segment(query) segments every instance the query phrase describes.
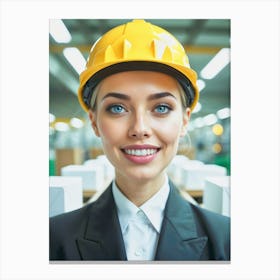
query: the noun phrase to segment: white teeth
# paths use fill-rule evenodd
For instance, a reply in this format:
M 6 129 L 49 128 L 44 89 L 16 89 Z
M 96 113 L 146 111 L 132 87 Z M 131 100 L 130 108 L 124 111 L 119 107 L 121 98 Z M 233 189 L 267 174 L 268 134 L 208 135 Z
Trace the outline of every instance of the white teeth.
M 157 149 L 125 149 L 124 152 L 130 155 L 141 156 L 145 156 L 155 154 L 157 151 Z

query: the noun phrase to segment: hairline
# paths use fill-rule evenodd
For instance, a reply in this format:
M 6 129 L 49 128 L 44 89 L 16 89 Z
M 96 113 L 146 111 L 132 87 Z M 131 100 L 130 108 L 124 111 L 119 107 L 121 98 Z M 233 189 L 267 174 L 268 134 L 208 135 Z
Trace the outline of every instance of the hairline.
M 96 109 L 96 104 L 97 96 L 102 82 L 101 80 L 93 90 L 92 95 L 90 102 L 90 110 L 95 111 Z M 188 108 L 187 103 L 188 105 L 187 98 L 186 94 L 182 87 L 180 83 L 175 79 L 178 87 L 181 99 L 181 101 L 183 109 L 184 109 Z

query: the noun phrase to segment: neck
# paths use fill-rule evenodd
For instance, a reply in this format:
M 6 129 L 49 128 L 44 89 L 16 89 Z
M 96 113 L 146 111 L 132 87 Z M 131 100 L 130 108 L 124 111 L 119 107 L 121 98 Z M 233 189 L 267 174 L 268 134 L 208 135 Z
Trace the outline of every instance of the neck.
M 165 173 L 152 180 L 146 180 L 148 181 L 142 180 L 129 180 L 126 178 L 121 177 L 116 175 L 116 183 L 121 192 L 133 203 L 138 207 L 140 206 L 148 200 L 156 193 L 159 191 L 159 190 L 163 185 L 165 181 Z

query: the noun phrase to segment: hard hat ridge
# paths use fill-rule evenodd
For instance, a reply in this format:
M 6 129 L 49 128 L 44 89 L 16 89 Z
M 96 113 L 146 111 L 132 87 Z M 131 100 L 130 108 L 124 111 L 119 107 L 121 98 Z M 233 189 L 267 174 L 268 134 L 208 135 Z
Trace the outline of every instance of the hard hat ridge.
M 173 58 L 171 50 L 168 45 L 164 44 L 164 43 L 157 39 L 154 39 L 151 44 L 154 52 L 154 57 L 158 59 L 161 59 L 172 60 Z

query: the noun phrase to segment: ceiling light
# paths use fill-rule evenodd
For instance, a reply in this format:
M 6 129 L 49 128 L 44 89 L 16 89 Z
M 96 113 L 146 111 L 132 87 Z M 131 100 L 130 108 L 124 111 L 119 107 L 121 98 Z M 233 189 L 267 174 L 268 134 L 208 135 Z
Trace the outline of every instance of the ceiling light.
M 70 121 L 71 126 L 75 128 L 79 128 L 83 127 L 84 124 L 83 121 L 78 118 L 72 118 Z
M 199 79 L 198 79 L 196 83 L 198 87 L 200 92 L 204 89 L 205 85 L 205 82 L 203 80 Z
M 222 125 L 220 124 L 216 124 L 212 127 L 212 131 L 216 136 L 220 136 L 222 135 L 224 130 Z
M 200 111 L 202 107 L 202 106 L 198 101 L 194 108 L 192 112 L 192 113 L 196 113 Z
M 72 38 L 71 35 L 61 19 L 51 19 L 50 22 L 49 31 L 54 40 L 59 43 L 68 43 L 70 42 Z
M 212 151 L 217 154 L 222 152 L 223 148 L 221 144 L 219 143 L 215 143 L 212 147 Z
M 79 75 L 85 68 L 86 61 L 79 49 L 73 47 L 71 48 L 65 48 L 63 51 L 63 53 L 66 58 Z
M 212 125 L 216 123 L 217 122 L 217 118 L 215 114 L 210 114 L 208 115 L 203 118 L 205 125 Z
M 51 53 L 49 56 L 50 60 L 49 61 L 49 68 L 52 75 L 54 76 L 63 84 L 74 94 L 77 95 L 77 89 L 79 85 L 78 80 L 79 79 L 73 79 L 67 72 L 63 70 L 63 66 L 59 63 L 57 61 Z
M 205 79 L 211 79 L 215 77 L 230 61 L 230 49 L 228 48 L 222 48 L 211 61 L 204 67 L 200 73 L 201 77 Z
M 217 110 L 217 115 L 219 119 L 224 119 L 230 117 L 230 109 L 228 108 L 224 108 L 222 109 L 218 111 Z
M 67 123 L 63 122 L 56 122 L 55 125 L 55 129 L 58 131 L 62 131 L 62 132 L 70 130 L 69 129 L 69 125 Z
M 200 118 L 196 118 L 194 121 L 194 125 L 196 128 L 200 128 L 204 126 L 204 122 L 203 118 L 199 117 Z
M 53 123 L 54 122 L 56 118 L 55 115 L 54 115 L 50 113 L 49 114 L 49 123 Z

